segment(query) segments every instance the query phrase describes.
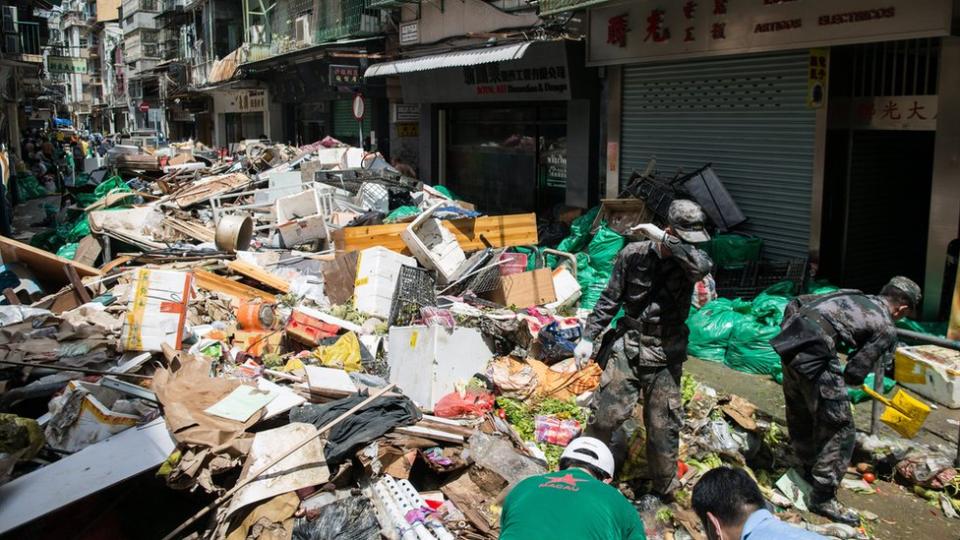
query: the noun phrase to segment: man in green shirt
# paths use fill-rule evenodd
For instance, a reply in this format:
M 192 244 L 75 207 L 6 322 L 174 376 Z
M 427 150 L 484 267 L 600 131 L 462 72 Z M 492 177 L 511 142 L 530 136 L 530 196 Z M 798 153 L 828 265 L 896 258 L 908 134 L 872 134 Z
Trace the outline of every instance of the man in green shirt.
M 519 482 L 506 497 L 501 515 L 500 540 L 561 540 L 565 539 L 588 540 L 646 540 L 644 526 L 637 511 L 617 489 L 610 485 L 614 470 L 614 459 L 611 452 L 600 440 L 589 437 L 581 437 L 572 441 L 563 452 L 559 464 L 560 471 L 531 477 Z

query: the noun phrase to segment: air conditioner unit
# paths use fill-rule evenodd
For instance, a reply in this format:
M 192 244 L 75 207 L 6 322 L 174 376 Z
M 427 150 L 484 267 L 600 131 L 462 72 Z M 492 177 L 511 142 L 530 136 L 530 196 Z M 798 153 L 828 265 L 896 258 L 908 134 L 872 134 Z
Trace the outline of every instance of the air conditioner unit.
M 5 33 L 18 33 L 18 14 L 16 6 L 4 5 L 6 6 L 2 6 L 2 31 Z
M 4 34 L 4 51 L 8 54 L 15 54 L 19 53 L 19 36 L 16 34 Z
M 305 15 L 296 18 L 295 23 L 295 41 L 298 43 L 307 43 L 312 42 L 312 35 L 310 34 L 309 23 L 309 16 Z
M 251 25 L 249 31 L 250 29 L 250 38 L 251 44 L 263 44 L 265 40 L 265 36 L 264 27 L 261 25 Z

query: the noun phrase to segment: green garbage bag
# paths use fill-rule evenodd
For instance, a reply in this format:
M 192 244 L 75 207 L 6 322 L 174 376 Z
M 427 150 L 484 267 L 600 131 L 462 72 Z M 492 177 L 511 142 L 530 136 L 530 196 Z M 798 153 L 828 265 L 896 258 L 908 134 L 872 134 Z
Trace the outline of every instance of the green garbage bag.
M 577 253 L 577 260 L 578 264 L 577 273 L 577 279 L 581 289 L 580 307 L 584 309 L 593 309 L 601 294 L 606 285 L 607 280 L 602 277 L 597 278 L 597 272 L 589 263 L 589 257 L 585 252 Z
M 736 325 L 730 337 L 724 362 L 727 366 L 741 372 L 766 375 L 772 375 L 782 370 L 780 357 L 768 342 L 780 332 L 779 326 L 769 325 L 747 318 Z
M 113 176 L 100 184 L 95 188 L 94 193 L 96 200 L 98 200 L 104 197 L 108 194 L 116 191 L 123 192 L 129 192 L 133 190 L 118 176 Z
M 760 260 L 760 256 L 763 244 L 763 239 L 733 234 L 721 234 L 715 236 L 709 241 L 698 246 L 706 252 L 717 266 L 723 266 L 741 264 L 747 262 Z
M 51 228 L 38 232 L 31 237 L 29 244 L 34 247 L 55 253 L 65 242 L 65 240 L 58 233 L 56 229 Z
M 782 321 L 785 308 L 790 301 L 789 297 L 770 294 L 764 292 L 757 296 L 751 303 L 750 312 L 754 319 L 763 324 L 779 326 Z
M 72 242 L 74 243 L 69 243 L 62 246 L 57 250 L 56 255 L 68 259 L 73 260 L 76 254 L 79 244 L 78 242 Z
M 84 214 L 75 222 L 63 236 L 67 242 L 77 242 L 84 237 L 90 234 L 90 229 L 86 215 Z
M 907 318 L 903 318 L 895 322 L 897 327 L 906 330 L 945 338 L 948 325 L 947 321 L 926 322 L 922 322 Z
M 860 387 L 848 387 L 847 392 L 851 402 L 855 404 L 863 402 L 870 399 L 869 395 Z M 891 391 L 896 385 L 896 381 L 887 377 L 883 377 L 883 389 L 881 393 L 885 394 Z M 874 388 L 875 377 L 875 373 L 871 373 L 866 376 L 864 383 L 866 385 L 870 388 Z
M 589 244 L 587 250 L 590 266 L 599 272 L 604 273 L 607 280 L 612 272 L 618 254 L 625 244 L 625 238 L 619 234 L 604 223 L 600 227 Z
M 35 176 L 21 173 L 17 178 L 16 185 L 18 193 L 18 200 L 22 202 L 46 196 L 48 194 L 47 191 Z
M 571 234 L 557 245 L 557 250 L 573 253 L 577 253 L 586 248 L 590 240 L 590 230 L 595 219 L 600 209 L 599 205 L 591 209 L 583 215 L 573 220 L 571 224 Z M 551 257 L 550 266 L 555 268 L 557 263 L 555 257 Z
M 384 220 L 385 223 L 394 223 L 410 216 L 418 215 L 420 212 L 419 208 L 415 206 L 400 206 L 392 211 Z
M 736 326 L 749 318 L 748 313 L 752 304 L 739 299 L 729 299 L 719 298 L 705 305 L 698 311 L 691 313 L 686 322 L 690 332 L 688 340 L 688 354 L 706 360 L 722 362 L 726 354 L 727 346 L 731 335 Z
M 451 200 L 460 200 L 453 194 L 454 193 L 445 186 L 441 185 L 431 186 L 431 187 L 442 194 L 446 197 Z
M 826 280 L 812 280 L 807 283 L 805 294 L 825 294 L 839 290 L 839 287 L 831 284 Z
M 768 287 L 761 292 L 764 294 L 788 297 L 793 296 L 797 288 L 795 282 L 788 280 L 780 281 Z

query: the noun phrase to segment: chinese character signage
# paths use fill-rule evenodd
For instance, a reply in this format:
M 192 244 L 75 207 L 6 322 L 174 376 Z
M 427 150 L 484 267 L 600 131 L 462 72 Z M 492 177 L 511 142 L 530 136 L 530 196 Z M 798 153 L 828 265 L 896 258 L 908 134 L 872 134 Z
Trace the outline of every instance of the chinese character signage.
M 824 104 L 826 100 L 826 96 L 829 66 L 829 49 L 825 48 L 810 48 L 808 66 L 808 77 L 807 106 L 810 108 L 821 108 Z
M 414 20 L 416 21 L 411 21 L 400 23 L 399 28 L 399 41 L 402 46 L 419 44 L 420 40 L 419 27 L 420 20 Z
M 532 45 L 522 58 L 515 60 L 433 70 L 402 75 L 404 98 L 405 103 L 450 102 L 518 101 L 563 100 L 570 99 L 571 84 L 565 44 L 559 42 Z
M 360 84 L 360 73 L 359 66 L 343 65 L 329 65 L 329 84 L 332 86 L 355 86 Z
M 215 106 L 218 112 L 233 113 L 262 112 L 266 110 L 267 104 L 267 95 L 265 90 L 259 89 L 253 89 L 249 90 L 241 90 L 214 94 Z
M 951 0 L 805 0 L 637 0 L 606 3 L 589 9 L 588 65 L 605 65 L 726 54 L 797 49 L 886 40 L 949 35 L 953 9 Z
M 47 59 L 47 70 L 49 74 L 84 74 L 88 72 L 87 67 L 87 60 L 83 58 L 50 55 Z
M 829 123 L 839 128 L 897 130 L 932 131 L 936 130 L 938 110 L 938 96 L 922 95 L 913 96 L 889 96 L 858 98 L 832 98 L 829 108 Z

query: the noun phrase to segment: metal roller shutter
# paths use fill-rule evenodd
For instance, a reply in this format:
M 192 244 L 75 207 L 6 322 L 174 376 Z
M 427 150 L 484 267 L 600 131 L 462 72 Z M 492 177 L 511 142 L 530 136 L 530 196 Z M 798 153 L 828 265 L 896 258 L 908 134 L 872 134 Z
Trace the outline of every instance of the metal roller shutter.
M 359 137 L 359 124 L 353 115 L 352 103 L 354 98 L 338 99 L 333 102 L 333 137 L 340 139 L 347 139 Z M 372 127 L 372 117 L 373 113 L 371 100 L 368 98 L 364 98 L 365 112 L 362 123 L 364 137 L 367 137 Z
M 766 256 L 773 258 L 803 257 L 808 254 L 815 122 L 815 111 L 806 106 L 808 52 L 802 52 L 710 59 L 668 64 L 646 64 L 625 67 L 623 82 L 621 183 L 625 182 L 633 170 L 643 170 L 651 157 L 655 157 L 660 174 L 671 174 L 679 169 L 690 172 L 709 162 L 749 220 L 736 231 L 764 238 Z

